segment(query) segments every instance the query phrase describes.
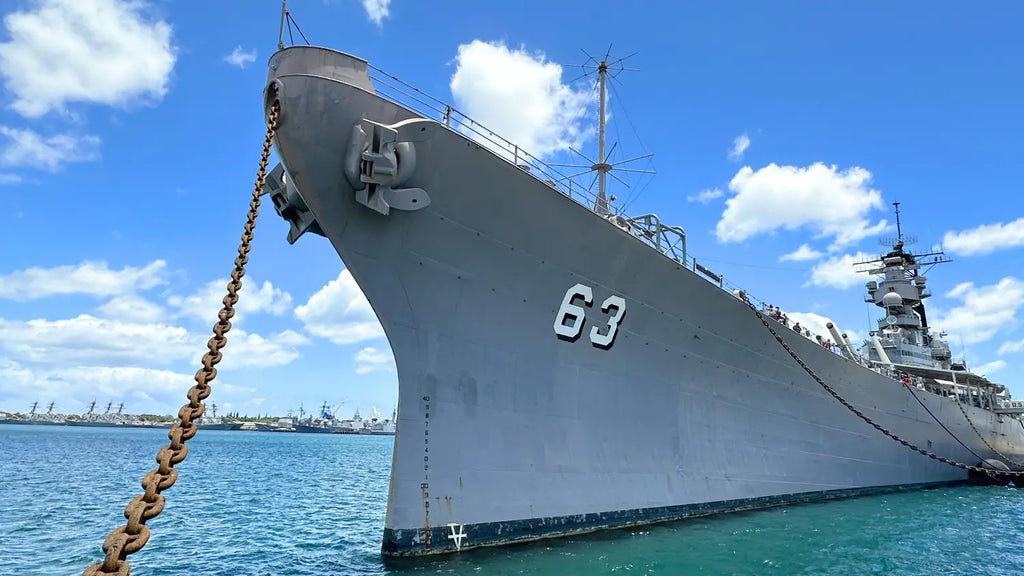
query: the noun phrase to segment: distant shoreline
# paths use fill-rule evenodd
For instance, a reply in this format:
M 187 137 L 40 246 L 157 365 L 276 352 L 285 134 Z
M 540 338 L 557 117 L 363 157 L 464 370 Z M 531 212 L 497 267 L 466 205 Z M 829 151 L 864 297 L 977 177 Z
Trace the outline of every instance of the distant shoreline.
M 155 423 L 151 424 L 131 423 L 113 423 L 78 421 L 55 421 L 4 419 L 0 421 L 0 426 L 7 425 L 22 427 L 37 427 L 41 426 L 63 428 L 103 428 L 168 430 L 174 423 Z M 260 429 L 254 426 L 248 427 L 244 425 L 249 423 L 237 423 L 227 428 L 224 424 L 198 425 L 202 431 L 226 431 L 304 434 L 339 435 L 346 436 L 394 436 L 393 432 L 313 432 L 291 429 Z

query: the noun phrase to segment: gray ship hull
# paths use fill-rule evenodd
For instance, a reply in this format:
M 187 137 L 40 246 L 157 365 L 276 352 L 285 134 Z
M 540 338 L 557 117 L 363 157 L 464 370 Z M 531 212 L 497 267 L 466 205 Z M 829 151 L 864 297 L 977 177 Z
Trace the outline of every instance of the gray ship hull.
M 293 424 L 293 431 L 300 433 L 329 434 L 334 431 L 329 427 L 325 426 L 313 426 L 297 424 Z
M 276 148 L 305 205 L 284 214 L 299 228 L 323 233 L 332 243 L 371 304 L 389 339 L 399 376 L 398 424 L 382 550 L 385 555 L 428 554 L 708 513 L 962 481 L 968 473 L 917 454 L 877 432 L 829 396 L 785 352 L 744 303 L 494 153 L 436 122 L 428 123 L 415 143 L 415 170 L 406 184 L 429 194 L 428 207 L 379 213 L 360 202 L 345 169 L 354 127 L 366 119 L 389 126 L 416 114 L 374 95 L 361 60 L 319 48 L 289 48 L 272 56 L 268 102 L 278 99 L 283 107 Z M 781 332 L 791 348 L 848 401 L 887 429 L 939 455 L 971 464 L 993 457 L 952 400 L 907 388 L 788 330 Z M 1007 455 L 1020 458 L 1024 437 L 1019 421 L 968 406 L 968 415 L 989 443 Z M 568 290 L 578 283 L 592 290 L 579 337 L 559 338 L 554 331 Z M 613 295 L 623 299 L 620 309 L 601 307 Z
M 223 430 L 232 431 L 241 430 L 243 423 L 222 423 L 218 424 L 197 425 L 199 428 L 205 430 Z

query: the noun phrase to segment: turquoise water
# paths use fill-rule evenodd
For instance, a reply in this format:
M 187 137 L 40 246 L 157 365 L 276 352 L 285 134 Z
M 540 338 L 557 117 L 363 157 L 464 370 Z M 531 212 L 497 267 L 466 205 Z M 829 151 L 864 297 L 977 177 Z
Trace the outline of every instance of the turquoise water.
M 562 575 L 619 574 L 877 574 L 896 575 L 967 574 L 1024 575 L 1024 491 L 1000 487 L 966 487 L 894 494 L 727 515 L 493 549 L 471 551 L 439 559 L 383 564 L 378 552 L 385 510 L 392 437 L 201 431 L 192 442 L 177 485 L 166 492 L 168 507 L 150 524 L 154 536 L 142 551 L 130 557 L 134 575 L 199 574 L 218 575 L 435 574 Z M 140 483 L 167 435 L 159 430 L 0 425 L 0 574 L 40 575 L 75 574 L 102 557 L 100 546 L 110 529 L 123 523 L 123 506 L 140 491 Z

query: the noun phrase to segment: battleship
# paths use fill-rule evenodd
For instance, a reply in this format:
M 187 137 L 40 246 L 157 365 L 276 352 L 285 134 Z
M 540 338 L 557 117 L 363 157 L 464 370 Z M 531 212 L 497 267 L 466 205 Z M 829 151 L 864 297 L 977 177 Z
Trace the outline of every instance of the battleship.
M 270 57 L 263 109 L 279 111 L 274 143 L 280 162 L 267 178 L 267 190 L 293 244 L 308 232 L 328 239 L 372 307 L 393 350 L 399 381 L 397 428 L 381 550 L 385 557 L 434 554 L 724 512 L 966 482 L 968 468 L 1012 470 L 1024 459 L 1024 403 L 1012 400 L 1006 388 L 954 362 L 941 334 L 928 325 L 923 301 L 930 295 L 922 268 L 940 257 L 907 252 L 902 236 L 876 261 L 865 263 L 867 296 L 884 314 L 866 344 L 858 348 L 833 324 L 827 335 L 813 334 L 742 290 L 731 290 L 687 253 L 685 229 L 661 223 L 655 214 L 630 217 L 615 207 L 604 186 L 617 168 L 605 155 L 605 59 L 596 64 L 601 84 L 597 195 L 467 117 L 356 56 L 317 46 L 282 46 Z

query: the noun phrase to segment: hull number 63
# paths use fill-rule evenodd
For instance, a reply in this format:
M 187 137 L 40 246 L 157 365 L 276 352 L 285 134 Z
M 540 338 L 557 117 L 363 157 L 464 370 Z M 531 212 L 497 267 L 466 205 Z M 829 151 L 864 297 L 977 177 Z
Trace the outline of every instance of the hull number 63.
M 578 283 L 568 289 L 556 314 L 553 328 L 558 338 L 574 343 L 582 334 L 586 320 L 586 310 L 581 304 L 591 308 L 593 300 L 593 290 L 588 286 Z M 604 326 L 593 326 L 589 334 L 590 340 L 594 346 L 604 349 L 609 349 L 613 344 L 620 323 L 625 313 L 625 301 L 621 296 L 611 295 L 601 305 L 601 311 L 610 314 Z

